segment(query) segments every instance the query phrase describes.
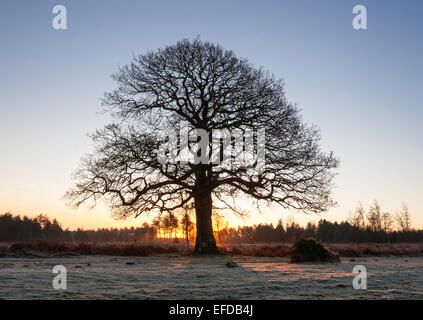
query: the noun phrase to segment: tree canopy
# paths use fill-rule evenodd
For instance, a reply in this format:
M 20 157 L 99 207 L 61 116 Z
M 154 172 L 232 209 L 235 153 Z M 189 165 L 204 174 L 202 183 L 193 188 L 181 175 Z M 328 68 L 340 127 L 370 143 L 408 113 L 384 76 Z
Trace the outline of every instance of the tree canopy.
M 81 166 L 74 174 L 76 185 L 65 194 L 70 204 L 77 207 L 84 203 L 95 205 L 99 199 L 107 200 L 116 218 L 135 217 L 147 212 L 158 212 L 171 211 L 191 203 L 195 205 L 197 225 L 196 252 L 214 252 L 216 248 L 212 230 L 211 215 L 213 208 L 228 209 L 238 212 L 234 199 L 241 194 L 247 195 L 259 207 L 261 202 L 272 203 L 305 212 L 323 212 L 335 203 L 331 197 L 333 169 L 337 167 L 338 161 L 331 152 L 325 153 L 320 150 L 320 137 L 318 128 L 305 124 L 296 106 L 287 101 L 283 81 L 277 79 L 262 68 L 258 68 L 219 45 L 197 39 L 191 41 L 185 39 L 167 47 L 136 56 L 131 63 L 122 67 L 112 76 L 118 85 L 114 91 L 106 93 L 103 99 L 103 107 L 112 113 L 114 122 L 95 132 L 92 137 L 96 147 L 95 152 L 84 159 Z M 160 149 L 164 144 L 162 132 L 171 132 L 182 123 L 188 123 L 188 140 L 187 149 L 196 157 L 208 156 L 209 161 L 193 162 L 160 162 Z M 233 136 L 225 146 L 224 139 L 218 139 L 218 158 L 225 160 L 217 163 L 211 157 L 216 150 L 213 144 L 213 132 L 218 131 L 231 135 L 253 133 L 254 147 L 247 150 L 244 136 L 242 151 L 252 153 L 253 162 L 240 161 L 234 154 L 235 144 Z M 265 134 L 262 158 L 264 165 L 257 171 L 258 162 L 257 153 L 260 141 L 258 133 L 261 129 Z M 204 149 L 196 149 L 199 143 L 198 129 L 203 130 L 209 136 Z M 182 136 L 177 132 L 174 137 L 181 148 Z M 226 147 L 230 150 L 230 157 L 222 156 Z

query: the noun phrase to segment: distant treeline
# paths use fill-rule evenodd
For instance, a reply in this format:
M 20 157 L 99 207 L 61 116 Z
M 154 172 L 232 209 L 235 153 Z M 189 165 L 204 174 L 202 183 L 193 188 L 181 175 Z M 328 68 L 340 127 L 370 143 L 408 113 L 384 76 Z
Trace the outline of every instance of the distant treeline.
M 140 240 L 153 240 L 156 236 L 156 232 L 154 228 L 146 224 L 139 228 L 120 228 L 122 229 L 112 228 L 108 229 L 102 228 L 95 230 L 84 230 L 79 228 L 76 230 L 63 229 L 60 223 L 55 219 L 51 220 L 47 215 L 40 215 L 34 218 L 16 216 L 12 216 L 9 212 L 0 216 L 0 242 L 30 241 L 37 240 L 62 241 L 91 242 L 122 242 L 133 241 L 137 238 Z
M 296 223 L 291 216 L 285 224 L 280 219 L 276 226 L 269 224 L 263 224 L 231 228 L 221 216 L 215 215 L 214 222 L 215 236 L 219 242 L 229 244 L 269 242 L 291 242 L 302 237 L 311 237 L 329 243 L 397 242 L 423 242 L 423 230 L 412 229 L 410 216 L 407 206 L 402 204 L 400 211 L 393 215 L 381 211 L 379 203 L 375 201 L 366 212 L 360 204 L 346 222 L 331 222 L 323 219 L 316 223 L 309 222 L 304 228 Z M 178 216 L 176 213 L 164 214 L 156 217 L 150 224 L 144 222 L 141 227 L 88 230 L 79 229 L 75 230 L 63 229 L 59 222 L 44 215 L 40 215 L 34 218 L 14 216 L 9 213 L 0 215 L 0 242 L 7 242 L 41 240 L 87 242 L 134 242 L 160 240 L 177 241 L 184 239 L 186 241 L 193 241 L 195 237 L 195 225 L 191 217 L 192 213 L 184 212 Z

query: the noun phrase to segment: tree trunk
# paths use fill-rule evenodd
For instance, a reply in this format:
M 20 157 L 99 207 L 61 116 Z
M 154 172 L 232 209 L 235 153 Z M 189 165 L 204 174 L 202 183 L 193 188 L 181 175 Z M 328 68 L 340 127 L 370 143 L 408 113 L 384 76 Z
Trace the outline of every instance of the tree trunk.
M 196 224 L 196 233 L 195 254 L 214 254 L 218 253 L 218 250 L 213 232 L 212 221 L 212 202 L 211 191 L 206 188 L 202 188 L 195 196 Z

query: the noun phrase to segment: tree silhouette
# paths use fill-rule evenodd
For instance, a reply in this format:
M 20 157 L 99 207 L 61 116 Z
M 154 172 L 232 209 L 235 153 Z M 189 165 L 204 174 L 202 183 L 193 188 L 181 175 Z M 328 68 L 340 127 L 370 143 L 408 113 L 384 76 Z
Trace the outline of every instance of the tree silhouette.
M 162 229 L 166 238 L 166 233 L 169 240 L 171 238 L 172 230 L 172 220 L 171 213 L 170 213 L 164 217 L 162 221 Z
M 359 228 L 365 228 L 365 210 L 363 207 L 362 203 L 359 203 L 355 210 L 354 214 L 353 214 L 349 217 L 348 222 L 353 226 Z
M 103 104 L 106 111 L 110 111 L 115 121 L 91 135 L 97 149 L 93 154 L 85 157 L 80 168 L 74 174 L 76 185 L 64 196 L 75 208 L 84 203 L 93 206 L 101 199 L 106 200 L 116 218 L 124 218 L 148 212 L 170 212 L 189 203 L 194 203 L 196 215 L 196 253 L 217 253 L 217 248 L 212 225 L 212 211 L 214 207 L 239 212 L 231 199 L 235 199 L 239 194 L 246 194 L 259 206 L 260 202 L 276 203 L 285 208 L 291 208 L 305 212 L 323 212 L 333 205 L 331 194 L 333 174 L 331 170 L 337 167 L 338 162 L 331 153 L 320 152 L 318 128 L 304 124 L 296 106 L 289 103 L 285 96 L 284 84 L 260 68 L 256 68 L 246 60 L 236 57 L 232 51 L 225 50 L 219 45 L 198 40 L 183 40 L 174 45 L 134 57 L 132 63 L 123 67 L 112 77 L 117 83 L 117 89 L 104 95 Z M 170 132 L 182 124 L 188 123 L 189 139 L 187 149 L 198 161 L 162 163 L 159 150 L 163 145 L 162 131 Z M 254 156 L 252 161 L 239 161 L 238 154 L 256 151 L 262 142 L 258 137 L 258 131 L 265 129 L 265 147 L 261 159 L 265 159 L 265 167 Z M 233 136 L 226 145 L 224 141 L 228 134 L 242 134 L 253 132 L 254 149 L 247 149 L 245 143 L 241 149 L 236 149 Z M 218 140 L 218 148 L 213 148 L 213 132 L 219 130 L 223 138 Z M 174 138 L 182 145 L 182 135 L 168 136 L 165 141 Z M 207 133 L 207 143 L 198 133 L 200 129 Z M 232 151 L 229 157 L 223 156 L 228 148 Z
M 381 231 L 382 229 L 382 216 L 381 207 L 377 200 L 374 200 L 372 205 L 370 207 L 368 212 L 367 217 L 369 224 L 370 229 L 375 232 Z
M 401 231 L 405 232 L 410 230 L 411 228 L 411 221 L 408 206 L 404 203 L 401 204 L 401 209 L 399 213 L 396 213 L 394 218 L 396 221 Z
M 190 235 L 191 233 L 194 228 L 194 223 L 193 223 L 191 218 L 190 213 L 194 208 L 195 210 L 194 206 L 186 205 L 183 207 L 181 221 L 180 225 L 182 229 L 182 232 L 184 236 L 186 243 L 187 248 L 189 248 L 189 241 Z
M 160 238 L 161 238 L 161 226 L 162 222 L 161 219 L 162 219 L 161 215 L 159 215 L 152 221 L 152 225 L 155 229 L 157 233 L 157 237 Z

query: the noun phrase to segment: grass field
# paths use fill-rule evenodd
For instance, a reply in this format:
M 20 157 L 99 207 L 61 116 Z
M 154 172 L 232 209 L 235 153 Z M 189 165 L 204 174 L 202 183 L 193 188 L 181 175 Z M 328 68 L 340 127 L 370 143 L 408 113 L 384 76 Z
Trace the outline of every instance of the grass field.
M 423 299 L 423 257 L 378 257 L 342 258 L 341 263 L 329 264 L 297 264 L 289 263 L 287 258 L 279 257 L 252 257 L 223 255 L 215 257 L 199 257 L 182 254 L 159 254 L 145 257 L 131 257 L 96 255 L 84 255 L 61 258 L 13 258 L 5 257 L 0 259 L 0 299 Z M 61 264 L 67 269 L 67 290 L 54 290 L 51 282 L 56 275 L 52 272 L 53 266 Z M 364 265 L 367 270 L 367 290 L 355 290 L 352 285 L 354 275 L 352 271 L 355 265 Z M 229 262 L 234 262 L 239 266 L 230 268 L 225 265 Z

